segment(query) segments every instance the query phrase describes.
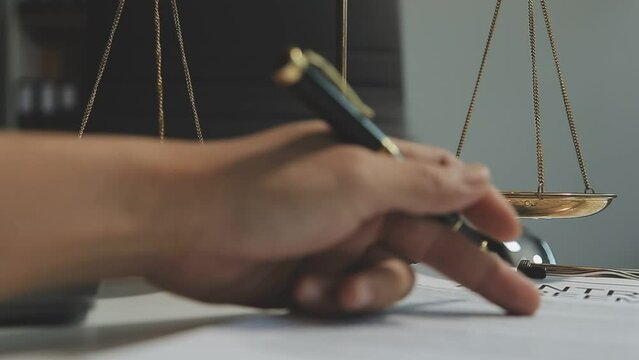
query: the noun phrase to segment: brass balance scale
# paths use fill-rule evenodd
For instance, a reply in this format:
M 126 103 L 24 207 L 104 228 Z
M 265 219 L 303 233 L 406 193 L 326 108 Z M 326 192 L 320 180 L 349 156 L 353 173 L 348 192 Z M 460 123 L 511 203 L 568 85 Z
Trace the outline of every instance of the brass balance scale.
M 569 97 L 566 83 L 560 63 L 559 56 L 547 0 L 539 0 L 541 7 L 559 82 L 571 134 L 576 153 L 581 176 L 583 180 L 585 189 L 582 193 L 568 192 L 562 193 L 545 191 L 544 153 L 541 132 L 542 128 L 538 69 L 537 60 L 535 10 L 535 0 L 528 0 L 528 16 L 532 73 L 532 89 L 534 109 L 535 135 L 537 161 L 538 187 L 536 192 L 505 192 L 504 195 L 515 208 L 521 218 L 542 219 L 562 219 L 579 218 L 594 215 L 606 209 L 618 195 L 596 193 L 589 179 L 580 140 L 578 135 L 574 113 Z M 479 70 L 475 83 L 472 96 L 456 153 L 457 157 L 461 156 L 469 131 L 472 117 L 477 101 L 481 81 L 484 74 L 489 52 L 492 46 L 494 35 L 502 4 L 502 0 L 497 0 Z
M 560 63 L 547 0 L 539 0 L 543 15 L 561 90 L 573 143 L 575 148 L 580 172 L 585 188 L 584 192 L 546 192 L 543 146 L 541 132 L 542 124 L 536 44 L 535 0 L 528 0 L 528 16 L 532 70 L 532 92 L 533 96 L 538 182 L 537 191 L 527 191 L 505 192 L 504 195 L 515 208 L 521 218 L 538 219 L 565 219 L 587 217 L 601 212 L 610 205 L 617 195 L 596 193 L 590 182 L 577 130 L 575 118 Z M 483 54 L 478 74 L 457 150 L 457 156 L 461 157 L 468 135 L 474 110 L 476 106 L 481 82 L 492 44 L 503 0 L 497 0 L 486 45 Z M 126 0 L 119 0 L 109 36 L 99 67 L 97 77 L 85 111 L 79 133 L 79 138 L 83 137 L 87 127 L 103 75 L 107 65 L 118 26 L 126 4 Z M 198 115 L 196 101 L 183 39 L 177 0 L 170 0 L 189 99 L 194 120 L 196 136 L 200 143 L 205 142 Z M 157 75 L 156 82 L 159 133 L 160 141 L 165 140 L 164 97 L 162 73 L 162 47 L 160 25 L 160 0 L 155 0 L 154 5 L 156 60 Z M 338 18 L 338 50 L 339 66 L 343 79 L 347 80 L 348 60 L 348 37 L 349 5 L 348 0 L 337 0 Z

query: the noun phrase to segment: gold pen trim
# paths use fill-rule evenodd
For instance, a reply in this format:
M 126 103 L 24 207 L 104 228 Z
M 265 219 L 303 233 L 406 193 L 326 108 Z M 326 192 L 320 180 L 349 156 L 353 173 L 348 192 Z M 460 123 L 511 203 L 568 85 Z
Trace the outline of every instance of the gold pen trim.
M 274 73 L 274 79 L 277 84 L 283 87 L 295 86 L 303 77 L 310 65 L 312 65 L 322 71 L 325 75 L 362 114 L 371 119 L 375 117 L 375 113 L 373 109 L 364 103 L 362 100 L 334 66 L 322 56 L 311 50 L 304 51 L 296 47 L 289 50 L 289 62 Z
M 282 87 L 288 87 L 297 84 L 303 77 L 305 72 L 309 66 L 309 62 L 303 51 L 299 48 L 292 48 L 289 52 L 289 60 L 283 67 L 276 71 L 273 77 L 275 82 Z
M 389 154 L 394 158 L 398 160 L 404 160 L 404 157 L 400 149 L 397 145 L 391 138 L 387 137 L 385 137 L 385 138 L 381 140 L 382 146 L 382 151 Z

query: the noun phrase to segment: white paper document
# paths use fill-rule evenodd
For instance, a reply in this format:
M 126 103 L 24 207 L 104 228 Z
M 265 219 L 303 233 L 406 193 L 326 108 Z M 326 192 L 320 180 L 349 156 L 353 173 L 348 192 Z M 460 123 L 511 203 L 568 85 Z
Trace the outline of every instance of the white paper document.
M 513 317 L 504 315 L 503 311 L 453 282 L 420 274 L 418 283 L 410 297 L 392 310 L 382 315 L 364 319 L 337 321 L 315 321 L 287 316 L 259 315 L 205 327 L 175 336 L 96 354 L 96 359 L 268 359 L 365 359 L 369 360 L 384 359 L 510 359 L 639 359 L 639 282 L 624 280 L 581 278 L 549 278 L 538 283 L 544 301 L 540 311 L 535 317 Z

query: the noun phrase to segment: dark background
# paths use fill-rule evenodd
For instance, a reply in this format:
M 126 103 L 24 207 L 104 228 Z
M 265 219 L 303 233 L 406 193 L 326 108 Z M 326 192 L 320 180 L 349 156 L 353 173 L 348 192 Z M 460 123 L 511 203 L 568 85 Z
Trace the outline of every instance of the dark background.
M 317 0 L 218 0 L 214 1 L 179 1 L 185 40 L 203 128 L 206 138 L 234 136 L 270 127 L 280 123 L 312 116 L 285 92 L 273 86 L 271 75 L 284 50 L 293 44 L 315 49 L 332 60 L 336 60 L 337 43 L 337 1 Z M 137 0 L 128 2 L 116 40 L 111 59 L 88 132 L 120 132 L 142 134 L 157 134 L 155 82 L 155 63 L 152 0 Z M 379 122 L 394 133 L 402 133 L 401 77 L 399 51 L 398 6 L 396 0 L 351 0 L 351 52 L 350 80 L 379 113 Z M 166 124 L 168 136 L 194 137 L 194 128 L 181 65 L 169 1 L 162 2 Z M 91 78 L 102 53 L 113 15 L 116 1 L 97 0 L 88 3 L 87 62 Z

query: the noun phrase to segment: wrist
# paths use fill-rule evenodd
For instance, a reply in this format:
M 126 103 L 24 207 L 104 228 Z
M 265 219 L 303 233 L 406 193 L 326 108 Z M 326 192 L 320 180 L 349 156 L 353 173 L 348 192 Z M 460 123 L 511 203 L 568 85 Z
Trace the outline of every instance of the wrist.
M 158 206 L 160 183 L 156 178 L 158 166 L 157 151 L 162 146 L 142 139 L 96 138 L 79 143 L 66 137 L 48 136 L 7 136 L 3 145 L 11 149 L 10 154 L 20 154 L 19 160 L 31 166 L 15 166 L 15 159 L 8 155 L 4 160 L 4 167 L 12 170 L 12 176 L 3 178 L 1 194 L 11 208 L 0 221 L 4 248 L 0 263 L 0 299 L 53 287 L 61 287 L 95 281 L 107 277 L 144 275 L 171 244 L 164 240 L 151 211 Z

